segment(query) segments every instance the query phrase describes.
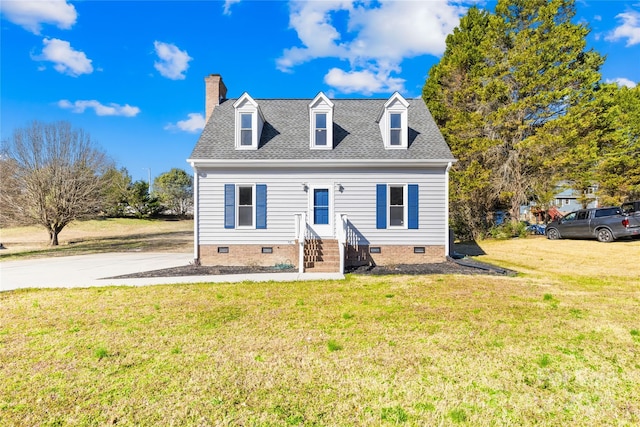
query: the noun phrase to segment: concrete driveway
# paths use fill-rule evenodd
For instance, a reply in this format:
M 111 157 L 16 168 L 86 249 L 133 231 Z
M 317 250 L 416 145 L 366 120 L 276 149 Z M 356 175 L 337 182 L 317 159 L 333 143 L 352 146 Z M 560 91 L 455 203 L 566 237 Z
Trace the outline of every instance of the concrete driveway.
M 116 285 L 125 286 L 139 286 L 159 284 L 214 282 L 267 281 L 273 280 L 280 281 L 334 279 L 343 279 L 344 275 L 337 273 L 273 273 L 242 275 L 191 276 L 129 279 L 104 279 L 109 277 L 188 265 L 193 259 L 193 253 L 105 253 L 97 254 L 12 261 L 0 262 L 0 291 L 5 291 L 28 288 L 66 288 Z

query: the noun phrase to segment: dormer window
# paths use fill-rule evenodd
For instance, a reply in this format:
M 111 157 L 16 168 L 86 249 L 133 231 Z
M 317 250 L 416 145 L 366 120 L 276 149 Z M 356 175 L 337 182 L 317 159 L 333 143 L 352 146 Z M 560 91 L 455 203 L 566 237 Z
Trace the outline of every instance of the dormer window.
M 321 91 L 309 105 L 310 129 L 310 149 L 333 149 L 333 102 L 326 97 Z
M 235 145 L 236 149 L 245 149 L 254 150 L 258 148 L 260 137 L 264 122 L 264 118 L 258 104 L 246 92 L 234 103 L 235 115 Z
M 252 138 L 253 130 L 252 123 L 252 114 L 248 113 L 240 113 L 241 121 L 241 131 L 240 129 L 241 134 L 240 145 L 243 146 L 249 146 L 253 145 Z
M 390 146 L 400 146 L 402 141 L 401 142 L 401 138 L 402 126 L 401 127 L 402 119 L 401 121 L 402 115 L 399 113 L 390 113 Z
M 385 104 L 378 118 L 379 125 L 384 145 L 386 149 L 406 149 L 408 146 L 408 108 L 409 104 L 400 94 L 396 92 L 389 99 Z
M 327 113 L 314 113 L 315 121 L 315 146 L 327 146 Z

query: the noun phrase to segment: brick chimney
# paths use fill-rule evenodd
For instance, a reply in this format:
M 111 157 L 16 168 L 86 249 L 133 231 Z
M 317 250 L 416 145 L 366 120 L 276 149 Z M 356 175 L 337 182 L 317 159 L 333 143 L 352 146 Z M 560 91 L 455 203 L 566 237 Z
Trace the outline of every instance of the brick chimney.
M 211 74 L 205 78 L 205 122 L 208 121 L 216 105 L 219 105 L 221 100 L 226 98 L 227 89 L 222 80 L 221 74 Z

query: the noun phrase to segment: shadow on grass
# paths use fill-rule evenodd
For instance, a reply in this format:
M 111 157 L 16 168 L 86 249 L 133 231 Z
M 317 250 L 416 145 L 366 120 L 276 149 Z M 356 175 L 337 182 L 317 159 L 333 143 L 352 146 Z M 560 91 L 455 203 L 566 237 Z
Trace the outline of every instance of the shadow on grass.
M 193 233 L 189 231 L 179 231 L 177 232 L 167 232 L 136 234 L 124 236 L 103 237 L 92 239 L 85 239 L 73 240 L 55 247 L 44 247 L 40 249 L 33 249 L 20 252 L 6 253 L 0 253 L 0 260 L 62 256 L 100 253 L 119 252 L 141 251 L 145 252 L 158 251 L 166 252 L 183 250 L 191 245 Z
M 486 252 L 480 247 L 476 241 L 468 241 L 455 243 L 453 249 L 455 253 L 471 257 L 477 256 L 486 255 Z

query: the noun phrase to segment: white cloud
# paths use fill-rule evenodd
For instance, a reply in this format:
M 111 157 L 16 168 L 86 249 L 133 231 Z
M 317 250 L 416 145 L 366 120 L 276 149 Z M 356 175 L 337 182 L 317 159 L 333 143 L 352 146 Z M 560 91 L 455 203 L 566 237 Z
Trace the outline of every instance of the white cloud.
M 65 0 L 5 0 L 0 2 L 0 9 L 6 19 L 39 36 L 41 30 L 42 24 L 52 24 L 61 29 L 69 29 L 75 24 L 77 17 L 77 13 L 74 6 Z
M 370 70 L 356 71 L 352 71 L 346 72 L 337 68 L 333 68 L 325 75 L 324 82 L 343 93 L 360 93 L 368 95 L 373 93 L 403 91 L 405 79 L 391 78 L 388 74 L 382 73 L 377 74 Z
M 43 41 L 43 49 L 41 55 L 32 57 L 34 60 L 47 61 L 53 62 L 55 70 L 61 73 L 76 77 L 82 74 L 89 74 L 93 72 L 92 61 L 86 57 L 85 52 L 74 50 L 71 46 L 69 42 L 54 38 L 52 39 L 45 38 Z
M 80 100 L 73 102 L 73 103 L 67 100 L 61 100 L 57 103 L 60 108 L 72 110 L 75 113 L 82 113 L 87 109 L 93 109 L 98 116 L 114 116 L 135 117 L 140 111 L 139 107 L 134 107 L 127 104 L 123 105 L 112 103 L 105 105 L 101 104 L 99 101 L 93 100 Z
M 627 39 L 626 46 L 629 47 L 640 43 L 640 12 L 634 11 L 631 11 L 619 14 L 615 17 L 622 22 L 622 23 L 606 36 L 606 40 L 613 41 L 617 41 L 623 39 Z
M 175 124 L 169 124 L 164 127 L 165 130 L 179 130 L 194 133 L 201 131 L 204 127 L 205 123 L 205 119 L 203 115 L 199 113 L 188 113 L 188 119 L 179 121 Z
M 446 37 L 458 25 L 460 17 L 467 9 L 444 0 L 434 1 L 381 1 L 377 3 L 354 1 L 329 0 L 325 1 L 292 1 L 290 8 L 290 27 L 296 31 L 301 44 L 284 50 L 283 54 L 277 61 L 277 69 L 290 73 L 294 67 L 317 58 L 337 58 L 349 61 L 349 70 L 331 69 L 324 81 L 346 91 L 367 93 L 401 89 L 404 82 L 400 79 L 392 77 L 392 73 L 399 73 L 402 59 L 423 55 L 439 55 L 444 52 Z
M 162 76 L 174 80 L 182 80 L 186 78 L 185 73 L 189 66 L 188 62 L 194 59 L 190 57 L 186 51 L 183 51 L 173 44 L 156 41 L 154 43 L 155 51 L 158 56 L 159 60 L 154 63 L 154 67 L 159 71 Z
M 230 9 L 232 5 L 240 2 L 242 0 L 225 0 L 224 3 L 223 10 L 223 14 L 227 15 L 231 15 L 231 11 Z
M 610 79 L 606 79 L 606 83 L 615 83 L 619 85 L 617 86 L 624 86 L 629 88 L 633 88 L 638 84 L 628 79 L 623 77 L 619 77 L 619 78 Z

